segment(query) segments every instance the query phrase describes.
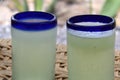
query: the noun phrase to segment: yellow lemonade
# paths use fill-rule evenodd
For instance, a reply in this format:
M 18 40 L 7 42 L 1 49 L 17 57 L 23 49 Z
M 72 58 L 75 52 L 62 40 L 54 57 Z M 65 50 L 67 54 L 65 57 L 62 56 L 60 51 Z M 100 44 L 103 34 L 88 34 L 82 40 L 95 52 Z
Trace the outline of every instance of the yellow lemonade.
M 56 28 L 51 29 L 47 30 L 39 31 L 26 31 L 20 30 L 13 28 L 12 29 L 12 36 L 15 36 L 12 39 L 13 51 L 12 55 L 13 63 L 12 70 L 13 74 L 12 80 L 54 80 L 54 73 L 55 57 L 55 51 L 56 43 L 55 45 L 56 39 Z
M 68 70 L 69 80 L 114 80 L 114 39 L 115 35 L 114 33 L 108 36 L 101 37 L 97 36 L 97 38 L 91 37 L 93 36 L 88 37 L 84 37 L 76 36 L 76 35 L 69 32 L 67 32 L 68 49 Z

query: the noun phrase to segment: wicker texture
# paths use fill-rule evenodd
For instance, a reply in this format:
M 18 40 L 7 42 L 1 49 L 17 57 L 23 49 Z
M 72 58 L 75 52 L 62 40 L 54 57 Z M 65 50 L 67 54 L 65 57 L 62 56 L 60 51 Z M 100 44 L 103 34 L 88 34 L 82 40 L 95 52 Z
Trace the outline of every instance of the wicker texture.
M 1 39 L 0 42 L 0 80 L 11 80 L 11 74 L 12 76 L 11 70 L 12 62 L 11 58 L 12 60 L 11 52 L 11 48 L 12 48 L 11 44 L 11 40 L 7 40 Z M 68 80 L 68 76 L 67 65 L 67 50 L 65 45 L 57 45 L 56 53 L 57 53 L 56 57 L 56 61 L 55 76 L 55 80 Z M 116 51 L 115 54 L 115 80 L 120 80 L 120 51 Z

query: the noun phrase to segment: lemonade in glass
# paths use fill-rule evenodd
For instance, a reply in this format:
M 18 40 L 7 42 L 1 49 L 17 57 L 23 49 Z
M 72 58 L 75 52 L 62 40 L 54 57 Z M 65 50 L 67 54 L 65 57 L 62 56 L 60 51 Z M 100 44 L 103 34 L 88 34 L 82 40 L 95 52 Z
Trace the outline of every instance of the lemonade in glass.
M 68 57 L 68 80 L 114 80 L 114 52 L 115 34 L 115 20 L 107 16 L 99 15 L 79 15 L 71 18 L 67 21 L 67 33 Z
M 23 12 L 16 14 L 12 17 L 12 29 L 11 27 L 12 33 L 12 47 L 13 45 L 12 52 L 12 57 L 13 61 L 12 68 L 12 79 L 15 80 L 53 80 L 54 78 L 55 59 L 56 51 L 56 24 L 57 26 L 56 17 L 52 14 L 44 12 L 30 11 L 26 11 L 28 12 Z

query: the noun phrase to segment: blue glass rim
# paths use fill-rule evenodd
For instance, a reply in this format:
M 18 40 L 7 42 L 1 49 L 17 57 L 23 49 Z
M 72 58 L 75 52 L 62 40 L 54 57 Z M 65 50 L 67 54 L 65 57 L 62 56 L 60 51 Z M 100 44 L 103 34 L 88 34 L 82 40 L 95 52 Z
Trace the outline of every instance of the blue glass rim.
M 12 27 L 20 30 L 31 31 L 35 31 L 46 30 L 51 29 L 57 26 L 57 19 L 55 15 L 50 13 L 38 11 L 24 11 L 26 12 L 21 12 L 17 13 L 11 17 L 11 25 Z M 31 22 L 33 21 L 28 22 L 30 21 L 24 21 L 27 20 L 32 20 L 33 19 L 37 19 L 42 21 L 38 21 L 34 22 L 36 21 Z M 41 20 L 45 20 L 43 21 Z
M 71 29 L 79 31 L 88 31 L 93 32 L 91 31 L 95 32 L 104 31 L 113 30 L 114 29 L 116 24 L 115 25 L 115 20 L 113 18 L 103 15 L 91 14 L 88 14 L 84 15 L 80 15 L 74 16 L 68 19 L 66 25 L 67 23 L 67 29 Z M 92 26 L 86 25 L 88 26 L 84 25 L 79 25 L 74 23 L 78 23 L 79 22 L 95 22 L 106 23 L 103 25 Z

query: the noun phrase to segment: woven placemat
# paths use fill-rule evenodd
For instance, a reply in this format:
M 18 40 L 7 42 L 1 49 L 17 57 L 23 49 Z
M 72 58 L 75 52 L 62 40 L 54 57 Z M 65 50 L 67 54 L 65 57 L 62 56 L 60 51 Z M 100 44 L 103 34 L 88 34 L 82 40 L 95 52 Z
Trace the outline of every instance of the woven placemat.
M 11 69 L 12 62 L 11 58 L 12 60 L 11 51 L 11 46 L 12 48 L 11 44 L 11 40 L 1 39 L 0 40 L 0 80 L 11 80 L 11 74 L 12 76 Z M 55 75 L 55 79 L 58 80 L 68 80 L 68 76 L 67 65 L 67 50 L 65 45 L 57 45 L 56 54 L 57 52 L 56 58 L 56 62 Z M 115 54 L 115 80 L 120 80 L 120 51 L 116 51 Z

